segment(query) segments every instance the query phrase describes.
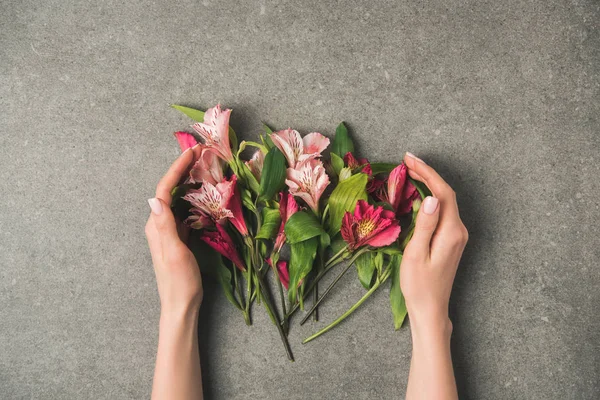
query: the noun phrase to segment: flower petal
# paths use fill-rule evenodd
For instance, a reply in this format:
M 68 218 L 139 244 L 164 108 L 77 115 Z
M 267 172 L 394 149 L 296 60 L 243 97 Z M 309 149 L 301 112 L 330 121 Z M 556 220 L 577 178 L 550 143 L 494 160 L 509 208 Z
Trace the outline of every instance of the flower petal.
M 303 152 L 303 142 L 299 132 L 290 128 L 276 132 L 270 135 L 271 138 L 275 146 L 283 153 L 287 160 L 289 167 L 294 168 L 299 160 L 300 156 Z
M 308 134 L 302 139 L 304 148 L 304 154 L 310 154 L 319 155 L 330 145 L 330 139 L 317 132 L 313 132 Z
M 182 152 L 194 146 L 198 143 L 195 137 L 190 133 L 182 131 L 177 131 L 179 132 L 174 132 L 174 136 L 175 136 Z
M 393 221 L 391 225 L 374 236 L 365 243 L 373 247 L 380 247 L 389 245 L 396 241 L 400 233 L 401 229 L 397 221 Z

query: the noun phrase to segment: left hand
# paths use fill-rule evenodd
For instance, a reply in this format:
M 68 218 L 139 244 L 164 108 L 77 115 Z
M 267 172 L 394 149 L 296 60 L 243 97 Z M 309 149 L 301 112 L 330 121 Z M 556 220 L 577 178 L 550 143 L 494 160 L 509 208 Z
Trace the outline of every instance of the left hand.
M 189 229 L 175 219 L 170 207 L 172 200 L 171 191 L 179 182 L 196 160 L 196 149 L 189 149 L 178 157 L 161 180 L 156 189 L 156 197 L 148 200 L 152 211 L 146 225 L 145 230 L 153 262 L 161 304 L 161 314 L 166 315 L 191 315 L 198 312 L 202 301 L 203 294 L 201 274 L 195 257 L 184 242 L 187 240 Z

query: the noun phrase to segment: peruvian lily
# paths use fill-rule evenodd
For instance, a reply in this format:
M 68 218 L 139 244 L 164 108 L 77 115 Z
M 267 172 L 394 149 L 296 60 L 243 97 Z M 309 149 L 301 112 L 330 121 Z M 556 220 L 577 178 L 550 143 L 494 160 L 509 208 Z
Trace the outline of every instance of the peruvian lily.
M 289 277 L 288 262 L 283 260 L 281 260 L 276 262 L 277 274 L 279 278 L 279 279 L 285 288 L 288 289 L 289 287 Z M 270 258 L 265 261 L 273 268 L 272 261 Z
M 231 261 L 240 271 L 246 271 L 245 265 L 238 253 L 235 245 L 232 239 L 223 226 L 216 224 L 216 231 L 212 231 L 204 230 L 200 238 L 212 248 Z
M 219 103 L 216 106 L 207 110 L 204 115 L 204 123 L 197 123 L 192 126 L 204 141 L 207 147 L 219 157 L 230 164 L 234 158 L 231 149 L 229 139 L 229 122 L 231 109 L 222 110 Z
M 310 160 L 310 161 L 300 164 L 295 168 L 288 168 L 285 182 L 289 188 L 289 193 L 303 199 L 314 212 L 318 215 L 319 204 L 319 200 L 325 189 L 330 182 L 322 162 L 317 160 Z
M 251 172 L 259 183 L 261 177 L 264 161 L 265 156 L 262 150 L 258 149 L 253 155 L 250 160 L 245 162 Z
M 216 185 L 224 179 L 223 170 L 220 159 L 216 154 L 209 150 L 207 146 L 202 146 L 201 155 L 190 171 L 190 176 L 187 180 L 191 183 L 209 183 L 213 185 Z
M 196 145 L 197 141 L 195 137 L 191 134 L 187 132 L 181 131 L 179 131 L 174 133 L 179 145 L 182 152 Z
M 344 157 L 344 161 L 347 166 L 352 170 L 357 170 L 355 169 L 361 168 L 360 172 L 364 173 L 370 176 L 372 175 L 372 170 L 370 164 L 366 158 L 361 158 L 357 159 L 350 151 Z
M 192 207 L 215 221 L 220 222 L 225 219 L 234 217 L 232 212 L 227 206 L 233 194 L 235 181 L 231 182 L 225 180 L 215 185 L 205 181 L 200 189 L 190 189 L 183 198 L 191 203 Z
M 234 174 L 230 181 L 225 180 L 215 185 L 205 181 L 200 189 L 190 189 L 183 198 L 191 203 L 193 214 L 198 215 L 202 214 L 208 216 L 218 223 L 223 223 L 228 219 L 244 237 L 248 235 L 248 230 L 243 215 L 241 207 L 241 197 L 236 184 L 237 178 Z
M 274 246 L 274 251 L 279 252 L 284 244 L 286 239 L 286 236 L 284 230 L 285 225 L 291 216 L 299 210 L 299 207 L 293 196 L 289 193 L 281 192 L 280 195 L 279 211 L 280 211 L 281 222 Z
M 191 228 L 196 229 L 201 229 L 213 225 L 212 221 L 205 213 L 193 207 L 190 211 L 192 215 L 188 217 L 185 221 Z
M 397 220 L 393 212 L 386 210 L 382 207 L 374 207 L 363 200 L 359 200 L 355 208 L 354 213 L 346 212 L 342 220 L 341 233 L 342 237 L 348 244 L 348 248 L 352 251 L 360 247 L 367 245 L 373 247 L 380 247 L 392 244 L 398 237 L 401 229 Z
M 419 199 L 420 195 L 416 188 L 408 179 L 408 172 L 406 164 L 402 163 L 391 171 L 387 180 L 387 184 L 381 181 L 377 185 L 378 187 L 372 186 L 369 191 L 374 191 L 376 196 L 381 200 L 389 203 L 396 212 L 397 215 L 404 215 L 410 213 L 415 200 Z
M 298 164 L 311 160 L 320 156 L 323 150 L 327 148 L 330 142 L 328 138 L 317 132 L 310 133 L 303 138 L 298 131 L 288 128 L 288 129 L 276 132 L 270 135 L 274 144 L 285 156 L 288 162 L 289 168 L 296 168 Z

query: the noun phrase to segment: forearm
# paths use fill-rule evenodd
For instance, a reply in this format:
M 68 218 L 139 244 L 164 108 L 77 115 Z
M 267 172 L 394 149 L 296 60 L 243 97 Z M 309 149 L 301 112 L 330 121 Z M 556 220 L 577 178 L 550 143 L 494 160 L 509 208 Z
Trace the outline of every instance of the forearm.
M 165 313 L 161 314 L 159 333 L 159 340 L 152 394 L 152 400 L 178 400 L 203 399 L 200 360 L 198 345 L 198 315 L 197 311 L 182 313 Z
M 453 400 L 458 398 L 451 357 L 450 342 L 452 327 L 450 320 L 446 317 L 425 321 L 411 320 L 411 328 L 413 347 L 406 399 L 411 400 L 426 399 Z

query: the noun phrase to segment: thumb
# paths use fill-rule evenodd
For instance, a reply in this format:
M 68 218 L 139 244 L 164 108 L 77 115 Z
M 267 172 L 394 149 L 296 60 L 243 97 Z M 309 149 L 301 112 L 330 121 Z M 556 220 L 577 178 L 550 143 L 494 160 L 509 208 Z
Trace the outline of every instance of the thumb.
M 148 202 L 152 211 L 152 219 L 154 223 L 163 248 L 172 244 L 180 241 L 175 219 L 170 207 L 162 200 L 158 198 L 150 198 Z
M 409 247 L 408 251 L 413 252 L 413 256 L 422 257 L 424 258 L 429 256 L 430 246 L 431 240 L 437 226 L 439 218 L 439 201 L 436 197 L 427 196 L 424 200 L 419 210 L 417 217 L 413 236 L 409 243 Z

